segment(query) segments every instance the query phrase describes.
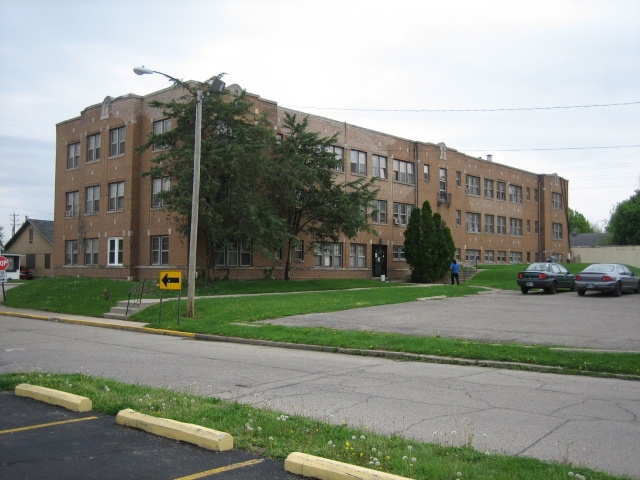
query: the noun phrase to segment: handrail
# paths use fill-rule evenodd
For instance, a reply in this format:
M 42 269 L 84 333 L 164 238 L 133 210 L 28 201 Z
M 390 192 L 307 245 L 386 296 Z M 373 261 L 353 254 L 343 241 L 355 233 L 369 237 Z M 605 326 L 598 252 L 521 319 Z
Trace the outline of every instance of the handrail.
M 142 304 L 142 299 L 144 292 L 144 288 L 145 280 L 143 280 L 136 285 L 136 286 L 129 290 L 128 295 L 127 306 L 126 310 L 125 317 L 128 317 L 129 308 L 130 308 L 132 293 L 133 295 L 133 304 Z

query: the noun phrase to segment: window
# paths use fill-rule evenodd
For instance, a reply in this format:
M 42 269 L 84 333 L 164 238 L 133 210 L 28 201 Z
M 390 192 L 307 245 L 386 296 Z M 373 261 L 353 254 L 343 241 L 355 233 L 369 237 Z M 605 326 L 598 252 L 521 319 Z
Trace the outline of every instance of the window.
M 101 133 L 96 133 L 98 134 L 91 135 L 87 137 L 87 152 L 86 161 L 87 163 L 99 161 L 100 160 L 101 142 Z
M 510 252 L 509 256 L 510 258 L 509 259 L 510 263 L 522 263 L 522 252 Z
M 480 220 L 481 215 L 478 213 L 474 213 L 466 212 L 466 231 L 472 233 L 481 233 L 481 229 Z
M 169 236 L 151 236 L 151 265 L 169 265 Z
M 344 164 L 343 166 L 344 158 L 344 150 L 342 147 L 334 146 L 328 146 L 327 149 L 328 152 L 334 153 L 335 157 L 338 162 L 335 167 L 336 172 L 337 171 L 343 171 L 344 169 Z
M 121 127 L 110 130 L 110 147 L 109 156 L 112 157 L 122 155 L 124 155 L 125 151 L 125 127 Z
M 494 234 L 495 232 L 495 226 L 494 222 L 495 218 L 494 215 L 486 214 L 485 215 L 485 225 L 484 230 L 485 234 Z
M 163 135 L 171 130 L 171 119 L 166 119 L 158 121 L 153 123 L 153 134 L 156 136 Z M 158 144 L 154 144 L 153 149 L 156 150 L 166 149 L 168 145 L 165 143 Z
M 510 218 L 510 234 L 513 236 L 518 236 L 518 237 L 522 236 L 522 219 L 514 218 Z
M 294 250 L 294 260 L 300 262 L 304 261 L 304 244 L 301 240 L 301 242 L 296 244 Z
M 485 179 L 484 182 L 484 197 L 489 199 L 493 199 L 494 197 L 494 181 L 492 180 Z
M 101 186 L 92 186 L 86 188 L 85 193 L 85 214 L 95 214 L 99 213 L 100 187 Z
M 497 254 L 497 262 L 506 263 L 506 251 L 498 251 Z
M 98 265 L 98 261 L 99 243 L 97 238 L 92 239 L 85 239 L 84 244 L 84 257 L 85 255 L 84 264 L 87 265 Z
M 367 175 L 366 160 L 366 153 L 361 151 L 353 150 L 350 152 L 351 172 L 352 174 L 363 175 Z
M 403 161 L 397 160 L 393 160 L 393 169 L 394 181 L 401 183 L 414 184 L 415 182 L 414 168 L 414 164 L 410 162 Z
M 316 242 L 314 247 L 315 251 L 315 267 L 342 267 L 342 251 L 343 245 L 339 243 Z
M 447 170 L 444 168 L 439 168 L 439 192 L 438 203 L 448 203 L 447 188 Z
M 405 251 L 404 246 L 393 246 L 393 260 L 396 261 L 405 261 Z
M 526 200 L 529 201 L 531 200 L 531 191 L 529 187 L 527 187 L 526 190 Z
M 252 266 L 252 255 L 251 246 L 243 243 L 237 243 L 235 244 L 219 245 L 216 250 L 215 255 L 215 266 L 222 266 L 235 267 L 239 265 L 242 266 Z
M 123 263 L 123 246 L 124 242 L 122 237 L 115 237 L 111 238 L 108 238 L 107 245 L 108 245 L 107 254 L 107 265 L 112 266 L 121 266 Z
M 109 202 L 108 211 L 118 211 L 124 209 L 124 182 L 109 183 Z
M 372 155 L 372 176 L 384 179 L 388 178 L 387 177 L 387 157 L 376 155 Z
M 553 223 L 552 226 L 552 238 L 555 240 L 561 240 L 563 237 L 563 225 L 558 223 Z
M 526 221 L 526 226 L 527 234 L 530 234 L 531 232 L 531 221 L 529 220 Z
M 496 230 L 498 235 L 506 235 L 506 217 L 502 216 L 498 216 L 497 219 L 497 228 Z
M 539 196 L 538 189 L 534 189 L 534 200 L 537 204 Z
M 484 259 L 485 263 L 493 263 L 494 261 L 494 251 L 492 250 L 485 250 L 485 254 Z
M 170 186 L 170 179 L 167 177 L 163 178 L 152 179 L 152 208 L 159 208 L 164 207 L 169 205 L 168 200 L 162 197 L 161 193 L 169 190 Z
M 373 222 L 380 223 L 387 223 L 387 201 L 381 200 L 373 200 L 372 205 L 372 211 L 371 218 Z
M 459 263 L 461 260 L 461 252 L 460 248 L 456 248 L 455 253 L 455 258 Z
M 456 170 L 455 177 L 456 187 L 460 188 L 461 186 L 461 172 L 457 171 Z
M 552 193 L 552 208 L 555 209 L 562 209 L 562 195 L 558 193 Z
M 475 176 L 467 175 L 466 178 L 466 194 L 476 196 L 480 196 L 480 178 Z
M 65 217 L 77 217 L 79 213 L 79 191 L 73 192 L 66 192 L 66 210 Z
M 456 210 L 456 226 L 461 226 L 461 210 Z
M 466 252 L 466 261 L 471 262 L 479 261 L 480 259 L 480 254 L 481 254 L 480 250 L 467 249 Z
M 509 185 L 509 201 L 512 203 L 517 203 L 521 204 L 522 202 L 522 187 L 520 186 L 513 185 Z
M 34 232 L 33 228 L 30 228 L 28 232 L 28 242 L 33 244 Z M 34 266 L 33 268 L 35 268 Z
M 506 199 L 506 184 L 503 182 L 497 182 L 496 185 L 496 199 L 499 200 L 505 201 Z
M 429 182 L 430 180 L 430 166 L 428 165 L 423 165 L 423 180 Z
M 539 233 L 539 224 L 537 220 L 535 221 L 534 222 L 534 233 Z
M 74 169 L 79 168 L 80 150 L 80 143 L 76 143 L 68 146 L 68 154 L 67 169 Z
M 350 249 L 349 266 L 352 268 L 362 268 L 366 267 L 366 245 L 360 244 L 351 244 Z
M 65 265 L 78 265 L 78 240 L 73 240 L 71 241 L 65 241 Z
M 413 208 L 413 205 L 400 203 L 395 203 L 394 201 L 393 206 L 393 223 L 399 225 L 407 225 L 411 212 Z

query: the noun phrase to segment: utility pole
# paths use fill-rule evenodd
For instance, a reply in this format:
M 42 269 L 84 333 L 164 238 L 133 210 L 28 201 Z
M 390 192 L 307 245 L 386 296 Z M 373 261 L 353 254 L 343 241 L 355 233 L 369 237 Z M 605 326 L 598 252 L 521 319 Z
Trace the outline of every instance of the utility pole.
M 17 225 L 19 215 L 14 212 L 15 213 L 10 214 L 10 220 L 12 227 L 12 238 L 15 234 L 16 228 L 16 223 Z

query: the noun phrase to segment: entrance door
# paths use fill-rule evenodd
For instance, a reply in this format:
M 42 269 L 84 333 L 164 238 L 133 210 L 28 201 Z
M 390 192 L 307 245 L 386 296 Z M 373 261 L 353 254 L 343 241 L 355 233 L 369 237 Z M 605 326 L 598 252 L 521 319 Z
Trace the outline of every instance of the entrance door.
M 387 274 L 387 245 L 373 245 L 372 251 L 373 277 L 379 277 Z

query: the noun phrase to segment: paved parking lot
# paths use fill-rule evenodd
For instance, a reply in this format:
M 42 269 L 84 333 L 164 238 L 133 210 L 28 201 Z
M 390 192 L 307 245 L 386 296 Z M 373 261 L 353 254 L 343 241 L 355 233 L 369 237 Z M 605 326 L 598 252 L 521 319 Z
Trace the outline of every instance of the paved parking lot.
M 66 479 L 181 479 L 212 478 L 218 480 L 253 480 L 257 478 L 280 480 L 293 480 L 302 478 L 284 471 L 284 462 L 263 458 L 247 452 L 236 450 L 217 452 L 160 437 L 138 430 L 117 425 L 115 417 L 92 412 L 78 413 L 27 398 L 15 396 L 13 392 L 0 392 L 0 477 L 4 480 L 45 478 L 49 480 Z

